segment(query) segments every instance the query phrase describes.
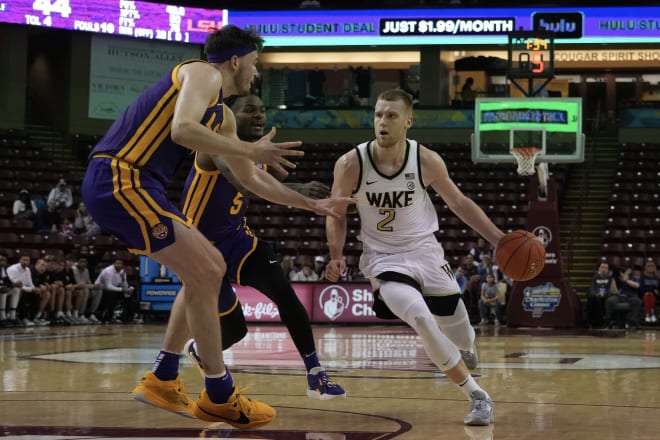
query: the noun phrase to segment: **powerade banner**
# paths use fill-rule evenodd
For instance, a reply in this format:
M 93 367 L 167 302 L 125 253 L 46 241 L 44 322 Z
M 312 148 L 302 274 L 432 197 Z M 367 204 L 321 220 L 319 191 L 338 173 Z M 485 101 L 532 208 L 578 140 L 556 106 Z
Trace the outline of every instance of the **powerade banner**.
M 180 279 L 169 269 L 163 265 L 148 257 L 144 256 L 140 256 L 140 278 L 139 299 L 141 302 L 150 303 L 152 310 L 170 310 L 175 297 L 182 286 Z

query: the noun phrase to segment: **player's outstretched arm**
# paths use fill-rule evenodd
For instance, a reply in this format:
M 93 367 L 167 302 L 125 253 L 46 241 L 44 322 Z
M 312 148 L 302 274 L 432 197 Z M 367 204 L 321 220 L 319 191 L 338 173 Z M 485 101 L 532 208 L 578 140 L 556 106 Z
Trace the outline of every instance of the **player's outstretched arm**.
M 487 216 L 483 210 L 473 201 L 462 193 L 449 176 L 445 163 L 439 155 L 425 147 L 421 147 L 420 156 L 423 182 L 430 186 L 440 195 L 451 211 L 455 214 L 466 224 L 492 244 L 496 246 L 504 234 Z
M 302 151 L 292 149 L 302 145 L 299 141 L 292 142 L 274 143 L 272 139 L 275 135 L 274 129 L 255 143 L 242 142 L 236 137 L 230 137 L 225 132 L 217 133 L 200 123 L 209 105 L 217 100 L 222 83 L 222 76 L 220 72 L 206 63 L 190 63 L 181 67 L 177 74 L 177 78 L 181 85 L 180 92 L 175 104 L 171 130 L 172 141 L 189 149 L 206 153 L 237 157 L 246 157 L 255 162 L 268 164 L 286 174 L 285 167 L 296 167 L 285 158 L 305 155 Z M 225 114 L 232 114 L 229 110 Z
M 336 217 L 326 217 L 326 232 L 330 255 L 330 260 L 326 266 L 325 272 L 325 276 L 329 281 L 336 282 L 345 268 L 345 261 L 343 257 L 343 249 L 345 244 L 346 234 L 346 208 Z M 359 164 L 357 154 L 353 149 L 339 158 L 335 164 L 331 193 L 331 197 L 350 197 L 358 185 L 359 169 Z
M 348 205 L 355 202 L 354 198 L 346 197 L 336 197 L 321 199 L 312 199 L 301 194 L 289 188 L 268 173 L 255 167 L 251 161 L 241 158 L 233 158 L 226 157 L 225 161 L 240 184 L 258 196 L 271 202 L 295 207 L 315 212 L 315 214 L 334 217 L 343 213 Z

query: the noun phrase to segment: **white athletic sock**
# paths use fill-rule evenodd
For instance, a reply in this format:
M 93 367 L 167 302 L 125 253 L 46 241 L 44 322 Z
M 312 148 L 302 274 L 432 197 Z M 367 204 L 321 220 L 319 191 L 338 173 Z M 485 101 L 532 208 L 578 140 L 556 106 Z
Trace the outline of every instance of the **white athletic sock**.
M 490 398 L 489 394 L 479 386 L 471 375 L 468 375 L 464 381 L 458 384 L 459 387 L 468 398 L 471 399 L 471 396 L 474 391 L 480 391 L 485 394 L 487 398 Z

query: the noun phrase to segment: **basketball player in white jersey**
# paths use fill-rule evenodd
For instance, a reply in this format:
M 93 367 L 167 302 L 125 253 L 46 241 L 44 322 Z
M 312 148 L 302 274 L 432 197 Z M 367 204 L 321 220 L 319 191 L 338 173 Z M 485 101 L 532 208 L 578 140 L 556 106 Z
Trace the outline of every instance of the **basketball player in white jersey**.
M 489 242 L 496 245 L 504 233 L 490 221 L 482 210 L 461 192 L 450 178 L 444 162 L 438 154 L 405 137 L 412 124 L 412 97 L 402 90 L 389 90 L 380 94 L 376 103 L 374 118 L 375 140 L 361 144 L 338 159 L 335 165 L 332 197 L 355 197 L 361 223 L 360 235 L 364 247 L 359 267 L 372 284 L 375 296 L 374 309 L 379 317 L 401 318 L 417 332 L 429 357 L 471 400 L 470 410 L 463 421 L 468 425 L 488 425 L 494 421 L 493 403 L 489 395 L 473 380 L 459 350 L 469 351 L 473 346 L 475 334 L 460 296 L 460 289 L 444 256 L 444 250 L 433 234 L 438 228 L 437 215 L 426 189 L 430 187 L 438 193 L 454 213 Z M 331 260 L 326 269 L 326 278 L 335 282 L 346 265 L 342 255 L 346 234 L 346 216 L 327 219 L 326 227 Z

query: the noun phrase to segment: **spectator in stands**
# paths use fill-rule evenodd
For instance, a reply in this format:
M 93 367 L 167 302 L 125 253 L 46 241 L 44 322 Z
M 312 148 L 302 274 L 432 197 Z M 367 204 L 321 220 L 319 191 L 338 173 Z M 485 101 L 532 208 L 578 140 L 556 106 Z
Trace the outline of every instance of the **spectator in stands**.
M 477 268 L 479 274 L 480 280 L 480 284 L 486 283 L 486 277 L 488 273 L 493 274 L 496 284 L 498 281 L 498 274 L 499 270 L 498 266 L 494 265 L 490 256 L 491 255 L 483 255 L 482 259 Z
M 615 324 L 614 319 L 614 314 L 619 304 L 628 304 L 626 315 L 625 327 L 633 329 L 637 327 L 639 321 L 641 306 L 642 303 L 638 295 L 639 287 L 639 277 L 633 276 L 632 268 L 628 267 L 613 271 L 613 276 L 617 289 L 617 293 L 608 297 L 605 301 L 605 321 L 611 329 Z
M 481 296 L 479 302 L 479 308 L 481 320 L 480 325 L 487 325 L 493 312 L 495 313 L 494 325 L 499 326 L 502 319 L 502 314 L 503 304 L 499 296 L 499 287 L 492 272 L 489 272 L 486 276 L 485 281 L 481 287 Z
M 461 293 L 462 297 L 465 293 L 467 288 L 467 284 L 468 280 L 466 276 L 465 275 L 464 270 L 462 266 L 458 266 L 454 273 L 454 276 L 459 286 Z
M 68 325 L 75 324 L 72 313 L 72 290 L 71 286 L 73 281 L 72 276 L 66 269 L 64 260 L 61 258 L 52 258 L 50 262 L 51 274 L 51 281 L 53 288 L 53 297 L 51 301 L 51 307 L 54 313 L 53 318 L 53 324 L 60 325 Z
M 18 198 L 14 202 L 12 211 L 14 219 L 25 219 L 34 220 L 38 210 L 35 202 L 27 189 L 22 189 L 19 191 Z
M 465 275 L 468 279 L 475 275 L 479 275 L 479 263 L 475 261 L 473 254 L 468 253 L 464 258 L 461 264 L 463 268 Z
M 91 269 L 89 270 L 90 278 L 95 279 L 94 273 L 95 274 L 94 270 L 98 270 L 98 263 L 102 260 L 103 256 L 103 251 L 99 251 L 92 246 L 90 246 L 83 244 L 77 250 L 77 254 L 82 258 L 86 258 L 86 267 Z
M 491 248 L 482 237 L 478 237 L 475 246 L 470 249 L 469 254 L 472 255 L 475 262 L 481 262 L 484 256 L 492 257 L 492 250 Z
M 70 238 L 75 234 L 73 219 L 67 216 L 62 219 L 59 229 L 59 234 L 66 238 Z
M 645 266 L 640 278 L 640 286 L 639 291 L 644 305 L 645 323 L 653 323 L 657 322 L 657 318 L 655 312 L 656 299 L 659 294 L 660 284 L 660 280 L 655 262 L 649 259 L 645 264 Z
M 481 288 L 482 282 L 479 273 L 480 264 L 475 261 L 473 257 L 469 252 L 464 258 L 461 264 L 464 273 L 467 280 L 466 293 L 463 297 L 465 300 L 467 309 L 474 312 L 476 315 L 476 309 L 478 309 L 478 304 L 481 294 Z
M 0 319 L 7 319 L 11 325 L 35 326 L 34 322 L 25 317 L 19 322 L 17 315 L 17 309 L 22 293 L 30 293 L 36 288 L 33 284 L 30 269 L 30 255 L 20 255 L 19 262 L 12 265 L 7 268 L 7 275 L 11 281 L 12 285 L 7 294 L 0 296 Z M 9 311 L 6 313 L 6 298 L 9 297 Z
M 122 321 L 119 316 L 115 317 L 114 312 L 118 304 L 131 306 L 131 302 L 125 300 L 131 298 L 134 288 L 128 284 L 127 277 L 124 267 L 124 261 L 117 257 L 114 262 L 102 270 L 94 283 L 102 287 L 102 297 L 98 312 L 99 312 L 98 318 L 105 323 L 121 323 Z
M 73 196 L 71 188 L 67 184 L 65 178 L 60 178 L 57 183 L 55 187 L 53 187 L 49 193 L 47 200 L 47 203 L 54 202 L 56 207 L 56 209 L 69 208 L 73 205 Z
M 298 271 L 296 269 L 294 264 L 296 257 L 292 255 L 284 255 L 281 259 L 281 266 L 284 272 L 289 280 L 293 280 L 293 278 Z
M 587 319 L 591 327 L 602 327 L 605 311 L 605 301 L 611 295 L 615 295 L 617 290 L 608 262 L 602 260 L 597 270 L 592 278 L 589 290 L 587 293 Z
M 56 203 L 52 201 L 48 201 L 45 206 L 38 208 L 35 224 L 35 228 L 36 232 L 45 235 L 58 233 L 61 222 L 61 217 L 57 207 Z
M 78 311 L 85 316 L 92 324 L 99 324 L 100 322 L 96 316 L 96 312 L 99 306 L 102 296 L 103 291 L 101 286 L 92 283 L 88 267 L 88 262 L 87 258 L 80 256 L 77 261 L 72 267 L 75 283 L 82 287 L 79 287 L 87 293 L 87 302 L 84 307 L 81 305 Z
M 301 282 L 318 281 L 319 279 L 317 273 L 313 269 L 312 265 L 307 262 L 303 263 L 301 271 L 297 272 L 292 280 L 292 281 L 297 282 Z
M 52 290 L 47 272 L 47 262 L 42 258 L 38 258 L 35 263 L 31 268 L 31 275 L 34 287 L 36 288 L 32 292 L 38 294 L 38 298 L 33 298 L 32 306 L 34 309 L 34 321 L 36 325 L 47 325 L 51 323 L 46 318 L 47 309 L 52 294 Z
M 14 288 L 14 283 L 10 279 L 7 274 L 8 258 L 6 254 L 2 253 L 0 255 L 0 327 L 6 327 L 10 325 L 9 321 L 7 320 L 6 309 L 6 302 L 7 296 L 10 290 Z
M 319 280 L 323 280 L 325 276 L 326 259 L 322 256 L 317 256 L 314 258 L 314 262 L 313 269 L 317 276 L 318 281 Z
M 84 235 L 88 237 L 92 237 L 97 236 L 101 234 L 101 229 L 98 225 L 94 220 L 91 215 L 86 208 L 84 202 L 80 202 L 75 214 L 74 224 L 75 232 L 79 234 Z
M 67 282 L 65 288 L 70 291 L 71 305 L 71 315 L 74 324 L 89 324 L 90 322 L 85 316 L 85 311 L 88 300 L 89 290 L 85 283 L 79 283 L 73 269 L 76 263 L 76 257 L 71 254 L 65 255 L 64 266 Z

